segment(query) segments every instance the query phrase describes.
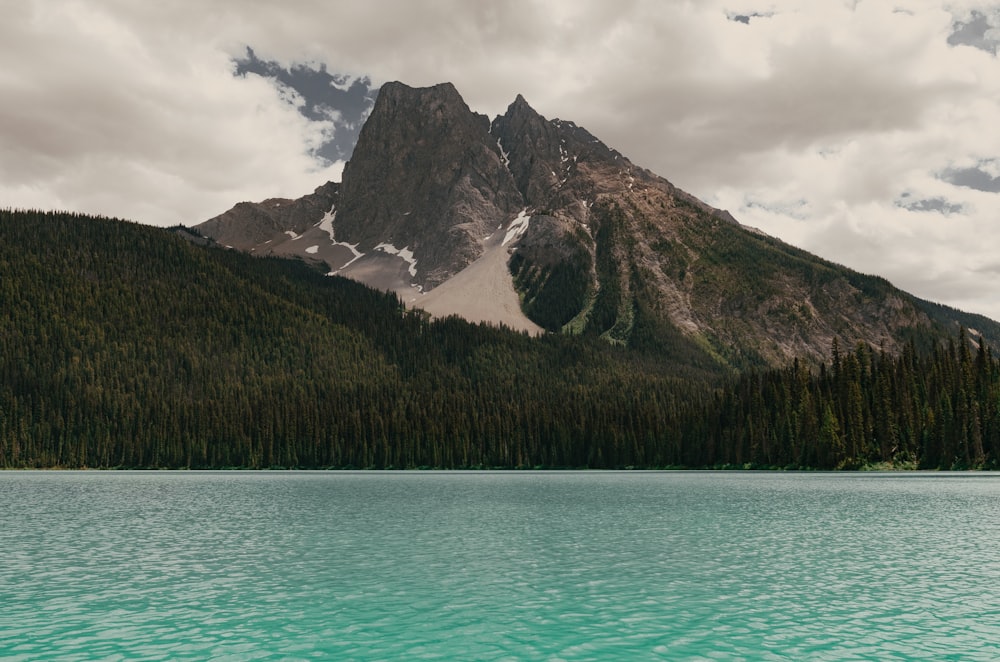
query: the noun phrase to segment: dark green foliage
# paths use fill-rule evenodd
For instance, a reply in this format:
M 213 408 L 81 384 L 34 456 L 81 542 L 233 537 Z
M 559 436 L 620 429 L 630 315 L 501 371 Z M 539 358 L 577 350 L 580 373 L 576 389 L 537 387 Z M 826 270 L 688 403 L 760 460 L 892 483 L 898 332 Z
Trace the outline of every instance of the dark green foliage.
M 625 308 L 630 305 L 623 292 L 615 252 L 624 224 L 624 215 L 619 205 L 601 201 L 593 207 L 595 228 L 596 258 L 596 267 L 598 283 L 596 298 L 589 317 L 586 331 L 597 335 L 606 334 L 612 340 L 623 342 L 628 339 L 624 327 L 628 326 L 621 318 Z
M 675 379 L 653 376 L 674 371 L 658 359 L 614 350 L 597 339 L 550 336 L 541 339 L 450 318 L 429 323 L 421 313 L 404 311 L 397 298 L 339 278 L 328 278 L 298 261 L 253 258 L 233 251 L 196 246 L 168 231 L 116 221 L 61 214 L 0 211 L 0 409 L 0 467 L 324 467 L 613 466 L 650 463 L 653 440 L 670 432 L 665 416 L 689 387 Z
M 944 327 L 950 329 L 953 335 L 958 333 L 959 326 L 969 329 L 975 329 L 985 338 L 991 346 L 1000 345 L 1000 323 L 980 315 L 961 311 L 947 306 L 918 299 L 919 304 L 932 320 Z M 922 338 L 925 346 L 927 338 Z
M 516 289 L 523 293 L 523 310 L 530 319 L 546 330 L 556 332 L 580 312 L 586 302 L 590 277 L 590 255 L 580 246 L 569 258 L 547 265 L 540 264 L 532 258 L 530 250 L 519 250 L 511 257 L 510 268 Z
M 721 388 L 711 360 L 700 361 L 690 339 L 663 325 L 638 296 L 632 300 L 630 348 L 611 345 L 595 335 L 531 337 L 452 318 L 429 322 L 422 313 L 404 310 L 398 299 L 343 279 L 326 277 L 300 261 L 258 258 L 194 244 L 174 232 L 117 221 L 62 214 L 0 210 L 0 467 L 550 467 L 778 466 L 851 467 L 882 462 L 929 467 L 996 466 L 1000 460 L 1000 367 L 984 344 L 975 346 L 963 332 L 953 343 L 924 353 L 914 342 L 897 358 L 861 345 L 846 353 L 836 346 L 833 361 L 814 374 L 798 364 L 783 370 L 749 372 Z
M 891 357 L 862 344 L 846 354 L 835 344 L 832 363 L 813 375 L 797 364 L 785 370 L 746 373 L 724 391 L 716 408 L 697 414 L 684 427 L 710 430 L 703 455 L 692 457 L 694 465 L 742 465 L 779 467 L 852 468 L 867 466 L 891 466 L 956 469 L 994 467 L 1000 464 L 1000 367 L 985 344 L 980 343 L 973 358 L 972 346 L 963 330 L 957 342 L 920 356 L 912 343 L 900 357 Z

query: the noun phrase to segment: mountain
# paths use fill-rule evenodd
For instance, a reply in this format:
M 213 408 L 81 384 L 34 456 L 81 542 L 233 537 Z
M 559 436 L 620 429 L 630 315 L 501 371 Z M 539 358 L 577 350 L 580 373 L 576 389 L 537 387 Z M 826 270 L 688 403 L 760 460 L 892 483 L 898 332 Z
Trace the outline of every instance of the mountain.
M 797 359 L 816 363 L 828 358 L 835 338 L 847 347 L 861 341 L 897 355 L 911 338 L 926 343 L 956 335 L 961 324 L 995 344 L 1000 338 L 1000 324 L 921 301 L 879 278 L 851 271 L 739 224 L 727 211 L 715 209 L 633 162 L 572 122 L 542 117 L 519 95 L 503 115 L 491 120 L 470 110 L 451 83 L 421 89 L 390 82 L 381 89 L 339 185 L 328 184 L 301 200 L 242 204 L 196 227 L 221 243 L 258 254 L 296 255 L 325 265 L 331 271 L 398 294 L 406 304 L 442 317 L 453 314 L 533 332 L 561 332 L 600 336 L 612 343 L 678 355 L 697 356 L 724 369 L 785 365 Z

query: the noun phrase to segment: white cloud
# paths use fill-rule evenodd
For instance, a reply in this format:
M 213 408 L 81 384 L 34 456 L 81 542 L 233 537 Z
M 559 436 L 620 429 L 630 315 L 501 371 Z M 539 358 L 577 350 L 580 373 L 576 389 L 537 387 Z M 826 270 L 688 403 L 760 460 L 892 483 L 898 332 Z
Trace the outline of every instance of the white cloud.
M 7 205 L 65 208 L 125 217 L 156 224 L 195 223 L 237 201 L 279 195 L 300 195 L 330 176 L 339 176 L 340 165 L 324 170 L 308 155 L 323 140 L 324 125 L 305 121 L 279 87 L 260 77 L 233 78 L 230 55 L 215 46 L 178 35 L 163 43 L 155 29 L 146 27 L 150 36 L 113 13 L 86 3 L 26 3 L 0 26 L 0 54 L 5 62 L 20 62 L 17 69 L 0 78 L 0 175 L 0 201 Z
M 30 0 L 7 7 L 0 28 L 0 98 L 0 205 L 77 208 L 161 224 L 198 222 L 244 199 L 300 195 L 339 173 L 340 164 L 323 171 L 310 154 L 332 127 L 307 122 L 281 90 L 262 78 L 231 76 L 231 60 L 251 45 L 263 60 L 324 63 L 333 71 L 420 86 L 451 80 L 473 109 L 491 115 L 502 112 L 518 92 L 545 116 L 574 120 L 635 161 L 762 230 L 863 272 L 881 274 L 915 294 L 1000 318 L 997 195 L 947 181 L 944 173 L 976 167 L 992 175 L 1000 156 L 1000 63 L 990 46 L 1000 23 L 1000 2 L 970 0 L 810 0 L 622 0 L 513 0 L 502 5 L 454 0 L 342 2 L 240 0 L 135 2 L 131 0 Z M 956 20 L 969 28 L 955 39 Z M 902 206 L 901 200 L 938 202 Z

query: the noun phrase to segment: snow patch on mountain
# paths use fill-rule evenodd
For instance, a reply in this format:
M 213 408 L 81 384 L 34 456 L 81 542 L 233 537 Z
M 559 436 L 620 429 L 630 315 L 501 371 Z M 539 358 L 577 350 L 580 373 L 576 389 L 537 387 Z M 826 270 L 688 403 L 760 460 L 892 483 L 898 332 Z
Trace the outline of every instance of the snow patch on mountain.
M 329 234 L 331 241 L 335 242 L 333 223 L 336 216 L 336 212 L 334 207 L 330 207 L 332 208 L 327 212 L 325 214 L 317 226 L 322 230 L 325 231 Z
M 417 277 L 416 264 L 417 262 L 414 258 L 413 252 L 407 247 L 400 249 L 395 248 L 392 244 L 386 243 L 379 243 L 374 250 L 379 250 L 399 257 L 409 264 L 409 272 L 411 276 Z
M 509 169 L 510 164 L 509 159 L 509 152 L 505 151 L 501 143 L 500 138 L 497 138 L 497 145 L 500 151 L 501 155 L 501 160 L 504 166 Z
M 525 207 L 511 223 L 503 240 L 502 245 L 506 245 L 510 242 L 519 239 L 527 230 L 531 216 L 527 214 L 527 209 Z
M 353 244 L 337 241 L 334 228 L 334 222 L 336 218 L 336 211 L 335 206 L 331 206 L 330 210 L 326 212 L 322 218 L 316 225 L 320 230 L 328 234 L 333 247 L 342 247 L 348 249 L 352 257 L 338 268 L 330 272 L 329 275 L 333 275 L 337 274 L 365 255 L 357 249 L 358 243 Z M 305 249 L 305 252 L 309 254 L 317 254 L 320 246 L 316 245 Z
M 364 257 L 364 253 L 357 250 L 358 244 L 349 244 L 345 242 L 334 242 L 334 246 L 342 246 L 350 250 L 353 256 L 353 258 L 341 266 L 337 271 L 343 270 L 359 259 Z

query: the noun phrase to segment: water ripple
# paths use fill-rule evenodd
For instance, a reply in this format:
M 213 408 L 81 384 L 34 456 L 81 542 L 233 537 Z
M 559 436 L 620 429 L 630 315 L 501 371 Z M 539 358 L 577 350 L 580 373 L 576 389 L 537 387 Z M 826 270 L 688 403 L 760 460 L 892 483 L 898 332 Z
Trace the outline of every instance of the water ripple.
M 999 659 L 1000 599 L 993 590 L 1000 578 L 1000 477 L 993 475 L 863 475 L 702 473 L 183 473 L 19 472 L 0 474 L 0 658 L 13 660 L 356 659 L 604 660 L 609 659 L 724 660 Z

